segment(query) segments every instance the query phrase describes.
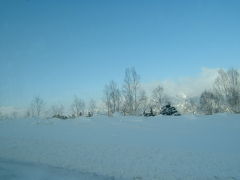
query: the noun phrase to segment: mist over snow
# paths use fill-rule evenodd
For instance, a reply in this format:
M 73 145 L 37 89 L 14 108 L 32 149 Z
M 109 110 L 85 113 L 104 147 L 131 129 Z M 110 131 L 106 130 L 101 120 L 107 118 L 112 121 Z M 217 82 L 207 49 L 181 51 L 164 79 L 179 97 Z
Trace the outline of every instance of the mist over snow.
M 178 77 L 175 79 L 169 79 L 161 81 L 157 81 L 148 83 L 143 83 L 143 88 L 145 88 L 146 92 L 150 95 L 153 89 L 157 87 L 159 85 L 163 86 L 164 90 L 164 92 L 172 97 L 186 98 L 191 97 L 195 97 L 200 96 L 200 95 L 204 90 L 211 89 L 214 82 L 218 74 L 218 72 L 219 68 L 208 68 L 204 67 L 198 75 L 194 77 Z
M 11 106 L 0 106 L 0 118 L 4 117 L 4 118 L 8 117 L 9 118 L 24 117 L 26 114 L 26 110 L 27 110 L 26 108 L 22 108 Z

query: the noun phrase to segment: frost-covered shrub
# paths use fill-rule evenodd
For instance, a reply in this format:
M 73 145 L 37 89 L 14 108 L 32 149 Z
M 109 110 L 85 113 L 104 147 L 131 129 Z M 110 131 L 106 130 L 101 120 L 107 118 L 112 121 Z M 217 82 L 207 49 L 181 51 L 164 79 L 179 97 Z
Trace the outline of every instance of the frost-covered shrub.
M 145 111 L 144 110 L 143 115 L 148 117 L 149 116 L 155 116 L 157 114 L 154 113 L 152 108 L 150 108 L 150 112 L 147 112 Z

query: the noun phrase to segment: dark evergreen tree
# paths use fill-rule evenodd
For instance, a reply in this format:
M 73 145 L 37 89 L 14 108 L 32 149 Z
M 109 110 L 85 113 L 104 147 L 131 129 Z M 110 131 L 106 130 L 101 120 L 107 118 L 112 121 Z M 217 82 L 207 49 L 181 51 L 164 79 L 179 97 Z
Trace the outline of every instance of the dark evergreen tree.
M 169 104 L 166 105 L 162 107 L 160 114 L 165 115 L 171 115 L 178 116 L 181 114 L 179 113 L 178 113 L 177 109 L 175 107 L 171 106 L 170 102 Z

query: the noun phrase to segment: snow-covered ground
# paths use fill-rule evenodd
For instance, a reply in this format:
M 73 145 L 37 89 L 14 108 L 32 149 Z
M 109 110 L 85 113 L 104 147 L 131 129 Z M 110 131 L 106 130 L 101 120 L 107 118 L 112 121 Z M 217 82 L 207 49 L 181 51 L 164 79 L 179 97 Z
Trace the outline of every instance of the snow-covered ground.
M 70 170 L 62 168 L 53 167 L 45 165 L 39 164 L 30 163 L 14 161 L 10 160 L 0 159 L 0 179 L 3 180 L 112 180 L 111 177 L 107 177 L 96 175 L 98 174 L 91 173 L 87 173 Z
M 8 180 L 17 179 L 50 179 L 61 179 L 106 180 L 110 179 L 137 180 L 151 180 L 200 179 L 212 179 L 233 180 L 240 179 L 240 115 L 219 114 L 212 116 L 191 116 L 167 117 L 163 116 L 151 117 L 114 117 L 98 116 L 90 118 L 83 118 L 67 120 L 49 119 L 26 119 L 0 120 L 0 179 Z

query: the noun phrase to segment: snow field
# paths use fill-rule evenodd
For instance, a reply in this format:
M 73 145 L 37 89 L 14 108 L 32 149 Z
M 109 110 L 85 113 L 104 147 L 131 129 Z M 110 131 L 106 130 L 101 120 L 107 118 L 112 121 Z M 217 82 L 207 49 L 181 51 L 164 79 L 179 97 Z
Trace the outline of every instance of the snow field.
M 12 161 L 34 163 L 35 165 L 42 164 L 53 167 L 89 174 L 96 174 L 95 179 L 103 178 L 126 179 L 142 179 L 147 180 L 168 179 L 197 179 L 240 179 L 240 115 L 219 114 L 212 116 L 193 116 L 167 117 L 163 116 L 151 117 L 114 117 L 98 116 L 90 118 L 82 118 L 69 120 L 47 119 L 26 119 L 4 120 L 0 121 L 0 158 Z

